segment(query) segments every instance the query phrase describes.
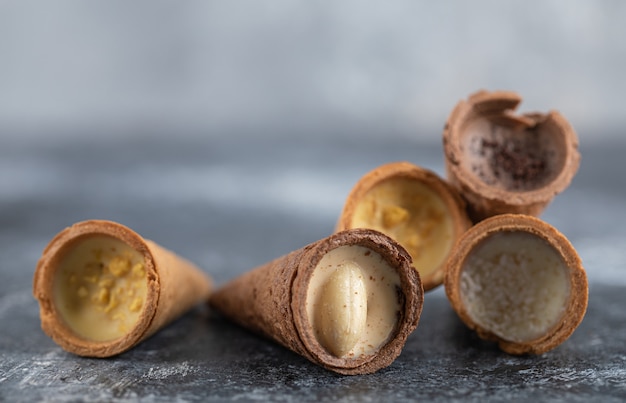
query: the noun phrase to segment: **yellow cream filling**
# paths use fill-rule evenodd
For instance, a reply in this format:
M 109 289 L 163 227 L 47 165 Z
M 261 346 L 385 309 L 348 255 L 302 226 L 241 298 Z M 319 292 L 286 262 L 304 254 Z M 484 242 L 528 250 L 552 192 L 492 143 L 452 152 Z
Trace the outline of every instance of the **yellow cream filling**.
M 55 275 L 53 289 L 55 306 L 69 328 L 79 336 L 94 341 L 109 341 L 123 336 L 133 328 L 139 319 L 147 295 L 147 280 L 143 256 L 123 242 L 109 236 L 94 236 L 81 241 L 63 257 Z
M 434 272 L 443 262 L 453 244 L 454 230 L 451 214 L 440 196 L 427 186 L 418 181 L 407 178 L 392 178 L 382 182 L 367 192 L 357 205 L 351 223 L 352 228 L 368 228 L 380 231 L 399 242 L 411 255 L 414 265 L 424 279 Z

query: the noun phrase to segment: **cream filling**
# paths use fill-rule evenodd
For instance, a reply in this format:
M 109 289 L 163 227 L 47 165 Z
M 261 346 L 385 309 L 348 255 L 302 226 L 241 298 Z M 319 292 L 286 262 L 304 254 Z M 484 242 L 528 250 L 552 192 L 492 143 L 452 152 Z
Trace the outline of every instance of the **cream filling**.
M 400 278 L 396 270 L 385 261 L 381 255 L 363 246 L 351 245 L 336 248 L 328 252 L 320 261 L 314 270 L 308 287 L 306 303 L 307 315 L 319 343 L 330 353 L 339 357 L 345 356 L 355 358 L 375 353 L 389 338 L 397 324 L 401 303 L 399 296 L 401 285 Z
M 147 281 L 143 256 L 123 242 L 109 236 L 94 236 L 80 242 L 62 258 L 55 275 L 53 287 L 54 304 L 67 326 L 79 336 L 94 341 L 108 341 L 121 337 L 134 327 L 140 316 L 147 293 Z
M 382 182 L 367 192 L 357 205 L 351 223 L 351 228 L 368 228 L 380 231 L 399 242 L 410 254 L 415 267 L 423 278 L 428 278 L 444 261 L 452 246 L 454 237 L 454 227 L 452 217 L 443 200 L 429 187 L 418 181 L 407 178 L 392 178 Z
M 461 273 L 461 298 L 467 312 L 475 323 L 506 340 L 514 342 L 525 342 L 541 337 L 560 321 L 565 310 L 570 292 L 568 267 L 554 248 L 544 240 L 534 235 L 524 232 L 508 232 L 494 235 L 487 238 L 468 256 Z

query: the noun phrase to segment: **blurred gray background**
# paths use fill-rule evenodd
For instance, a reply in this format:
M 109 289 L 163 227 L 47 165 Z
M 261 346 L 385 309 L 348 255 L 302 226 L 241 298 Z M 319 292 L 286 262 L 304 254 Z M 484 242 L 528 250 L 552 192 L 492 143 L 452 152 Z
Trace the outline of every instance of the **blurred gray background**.
M 517 90 L 524 98 L 523 111 L 558 109 L 572 122 L 584 143 L 620 137 L 626 121 L 623 97 L 626 92 L 626 2 L 617 0 L 467 1 L 264 1 L 54 1 L 0 1 L 0 140 L 11 137 L 27 141 L 92 136 L 172 136 L 300 138 L 340 136 L 355 139 L 374 136 L 439 142 L 443 123 L 456 102 L 479 88 Z

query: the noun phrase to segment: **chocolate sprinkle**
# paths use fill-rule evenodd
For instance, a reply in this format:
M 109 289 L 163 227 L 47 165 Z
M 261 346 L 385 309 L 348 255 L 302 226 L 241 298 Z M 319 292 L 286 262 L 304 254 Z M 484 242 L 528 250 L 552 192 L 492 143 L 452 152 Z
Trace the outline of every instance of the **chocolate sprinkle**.
M 538 155 L 527 147 L 522 147 L 519 143 L 509 140 L 501 143 L 482 139 L 481 146 L 483 151 L 481 154 L 486 154 L 485 150 L 489 150 L 490 157 L 489 164 L 494 176 L 500 178 L 507 175 L 512 181 L 512 186 L 513 190 L 521 190 L 529 187 L 529 184 L 535 183 L 545 177 L 547 165 L 545 159 Z

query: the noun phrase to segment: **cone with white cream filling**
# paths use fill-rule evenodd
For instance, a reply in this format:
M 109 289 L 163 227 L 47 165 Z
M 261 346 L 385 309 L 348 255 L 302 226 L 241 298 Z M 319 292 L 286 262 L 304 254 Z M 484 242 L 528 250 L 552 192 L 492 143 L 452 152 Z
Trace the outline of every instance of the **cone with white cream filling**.
M 510 354 L 540 354 L 553 349 L 567 340 L 582 321 L 585 314 L 588 301 L 588 287 L 586 274 L 579 257 L 568 239 L 553 227 L 543 221 L 529 215 L 505 214 L 489 218 L 477 224 L 464 234 L 448 262 L 445 280 L 445 290 L 453 308 L 468 327 L 476 331 L 480 338 L 491 341 L 496 341 L 501 349 Z

